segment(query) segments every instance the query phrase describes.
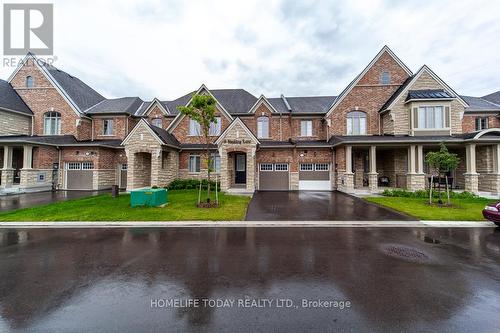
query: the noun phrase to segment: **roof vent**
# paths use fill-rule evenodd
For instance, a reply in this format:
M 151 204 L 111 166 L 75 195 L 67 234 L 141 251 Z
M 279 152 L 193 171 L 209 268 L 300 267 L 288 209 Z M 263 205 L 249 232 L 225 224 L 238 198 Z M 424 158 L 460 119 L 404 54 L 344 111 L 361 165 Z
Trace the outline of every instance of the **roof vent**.
M 286 107 L 289 112 L 293 111 L 292 110 L 291 107 L 288 102 L 286 98 L 283 94 L 281 94 L 281 98 Z

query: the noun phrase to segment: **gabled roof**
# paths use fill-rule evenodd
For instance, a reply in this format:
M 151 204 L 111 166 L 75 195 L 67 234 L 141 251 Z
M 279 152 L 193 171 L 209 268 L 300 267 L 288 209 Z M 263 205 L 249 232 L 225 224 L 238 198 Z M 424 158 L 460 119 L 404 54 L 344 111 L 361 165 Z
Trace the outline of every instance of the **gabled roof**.
M 357 84 L 361 79 L 368 71 L 378 60 L 382 55 L 386 53 L 390 55 L 406 73 L 410 76 L 414 75 L 409 68 L 397 57 L 386 44 L 379 52 L 365 68 L 341 93 L 334 101 L 330 107 L 326 115 L 328 116 L 340 103 L 349 93 Z
M 484 98 L 468 96 L 461 96 L 467 103 L 470 106 L 465 110 L 468 111 L 496 111 L 500 112 L 500 105 L 498 105 L 489 101 L 484 99 Z
M 138 97 L 121 97 L 123 98 L 110 99 L 106 99 L 91 107 L 84 112 L 89 115 L 110 114 L 117 113 L 121 114 L 125 114 L 134 115 L 136 111 L 140 108 L 143 103 L 142 99 Z
M 263 104 L 272 112 L 279 112 L 279 111 L 275 109 L 275 108 L 264 95 L 261 95 L 255 102 L 252 107 L 248 110 L 248 113 L 255 113 L 257 109 L 258 108 Z
M 10 111 L 27 115 L 32 116 L 33 114 L 32 112 L 13 88 L 7 81 L 0 80 L 0 109 L 7 110 L 5 111 Z
M 210 91 L 218 102 L 225 108 L 229 114 L 238 114 L 247 113 L 255 103 L 257 99 L 254 95 L 243 89 L 216 89 Z
M 229 125 L 221 134 L 214 143 L 218 145 L 223 139 L 236 125 L 240 125 L 251 139 L 253 140 L 255 144 L 260 144 L 259 140 L 258 139 L 239 117 L 236 117 Z
M 500 91 L 499 91 L 483 96 L 482 98 L 490 102 L 500 105 Z
M 53 66 L 43 62 L 41 62 L 42 65 L 59 85 L 72 99 L 80 110 L 81 111 L 85 110 L 105 99 L 105 98 L 96 91 L 79 79 Z
M 439 77 L 427 66 L 423 65 L 417 72 L 417 73 L 403 83 L 396 91 L 391 97 L 382 107 L 379 112 L 382 112 L 391 109 L 394 105 L 403 95 L 407 93 L 413 84 L 413 83 L 417 81 L 423 73 L 427 73 L 442 86 L 447 93 L 453 98 L 458 100 L 464 107 L 468 107 L 468 104 L 448 85 Z
M 180 144 L 174 136 L 163 129 L 152 125 L 143 118 L 142 118 L 124 139 L 121 144 L 123 146 L 125 145 L 140 127 L 145 127 L 151 134 L 156 140 L 160 144 L 170 146 L 170 147 L 180 149 Z
M 154 98 L 153 101 L 149 102 L 148 103 L 147 107 L 143 107 L 139 108 L 138 112 L 142 112 L 140 114 L 146 116 L 144 115 L 148 115 L 155 105 L 161 110 L 164 115 L 170 115 L 170 112 L 167 105 L 163 103 L 159 100 L 156 98 Z

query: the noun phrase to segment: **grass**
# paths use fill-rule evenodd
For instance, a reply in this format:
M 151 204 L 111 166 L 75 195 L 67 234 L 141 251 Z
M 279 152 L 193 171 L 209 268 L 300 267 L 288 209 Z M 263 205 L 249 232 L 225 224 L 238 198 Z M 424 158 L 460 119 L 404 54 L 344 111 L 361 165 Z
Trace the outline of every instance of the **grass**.
M 420 198 L 394 197 L 367 197 L 365 200 L 382 205 L 415 217 L 422 220 L 440 220 L 463 221 L 483 221 L 482 211 L 486 204 L 487 204 L 495 200 L 481 198 L 477 198 L 461 199 L 457 198 L 451 199 L 452 207 L 446 207 L 430 206 L 428 203 L 428 199 Z
M 187 220 L 243 220 L 250 198 L 246 196 L 233 196 L 219 193 L 220 208 L 196 208 L 198 190 L 177 190 L 168 192 L 169 204 L 162 208 L 138 207 L 130 208 L 130 194 L 122 194 L 117 198 L 113 198 L 108 194 L 56 203 L 42 206 L 0 213 L 0 221 L 164 221 Z

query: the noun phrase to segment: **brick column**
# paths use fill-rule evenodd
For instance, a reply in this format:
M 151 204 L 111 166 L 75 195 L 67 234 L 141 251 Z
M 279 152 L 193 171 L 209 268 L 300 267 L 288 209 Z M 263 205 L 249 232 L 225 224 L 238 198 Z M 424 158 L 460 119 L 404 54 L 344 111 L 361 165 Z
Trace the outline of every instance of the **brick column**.
M 465 180 L 465 190 L 469 192 L 476 193 L 478 192 L 479 182 L 479 175 L 476 171 L 476 149 L 475 151 L 476 145 L 474 144 L 470 144 L 466 146 L 466 173 L 464 174 Z
M 369 188 L 371 192 L 377 192 L 378 190 L 378 175 L 377 171 L 376 154 L 376 146 L 370 146 L 369 156 L 370 168 L 368 176 L 368 180 Z
M 246 189 L 253 192 L 255 189 L 255 166 L 256 152 L 255 154 L 256 148 L 254 147 L 247 149 L 246 160 Z
M 338 190 L 345 192 L 350 193 L 354 192 L 354 174 L 352 171 L 352 146 L 345 146 L 345 164 L 346 168 L 344 173 L 339 175 L 338 186 Z

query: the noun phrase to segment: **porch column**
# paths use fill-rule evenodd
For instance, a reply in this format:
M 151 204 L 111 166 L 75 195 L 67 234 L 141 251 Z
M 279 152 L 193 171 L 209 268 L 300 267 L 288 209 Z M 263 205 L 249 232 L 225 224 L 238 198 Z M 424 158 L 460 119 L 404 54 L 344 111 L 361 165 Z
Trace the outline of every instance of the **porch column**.
M 422 145 L 418 145 L 417 148 L 417 163 L 416 172 L 419 174 L 424 174 L 424 162 L 423 147 Z
M 370 168 L 368 176 L 368 180 L 370 191 L 375 192 L 378 190 L 378 177 L 376 161 L 376 146 L 370 146 L 369 156 Z
M 230 185 L 228 171 L 228 154 L 226 149 L 222 147 L 219 147 L 220 165 L 220 183 L 221 191 L 226 191 L 228 190 Z
M 31 173 L 32 167 L 32 159 L 33 147 L 29 145 L 24 145 L 23 148 L 23 167 L 20 171 L 20 185 L 25 186 L 33 185 L 36 181 L 36 178 L 32 171 Z M 30 175 L 32 176 L 30 180 Z
M 354 192 L 354 177 L 352 159 L 352 146 L 345 146 L 345 170 L 344 174 L 340 177 L 340 180 L 339 189 L 345 192 L 351 193 Z
M 466 173 L 464 174 L 465 182 L 465 190 L 469 192 L 476 193 L 478 192 L 479 176 L 476 171 L 476 144 L 470 144 L 466 146 Z
M 500 174 L 500 144 L 497 144 L 493 146 L 494 158 L 493 165 L 494 163 L 494 173 L 496 174 Z
M 3 167 L 1 177 L 1 182 L 2 186 L 7 188 L 12 186 L 13 182 L 14 171 L 12 167 L 12 157 L 13 151 L 12 147 L 8 146 L 4 146 L 4 152 Z
M 246 162 L 246 189 L 249 191 L 253 192 L 255 189 L 255 165 L 256 153 L 256 149 L 257 148 L 254 147 L 247 149 Z
M 422 146 L 411 145 L 408 149 L 408 170 L 406 182 L 406 186 L 408 190 L 412 191 L 421 190 L 425 189 L 425 177 L 423 173 L 423 150 Z

